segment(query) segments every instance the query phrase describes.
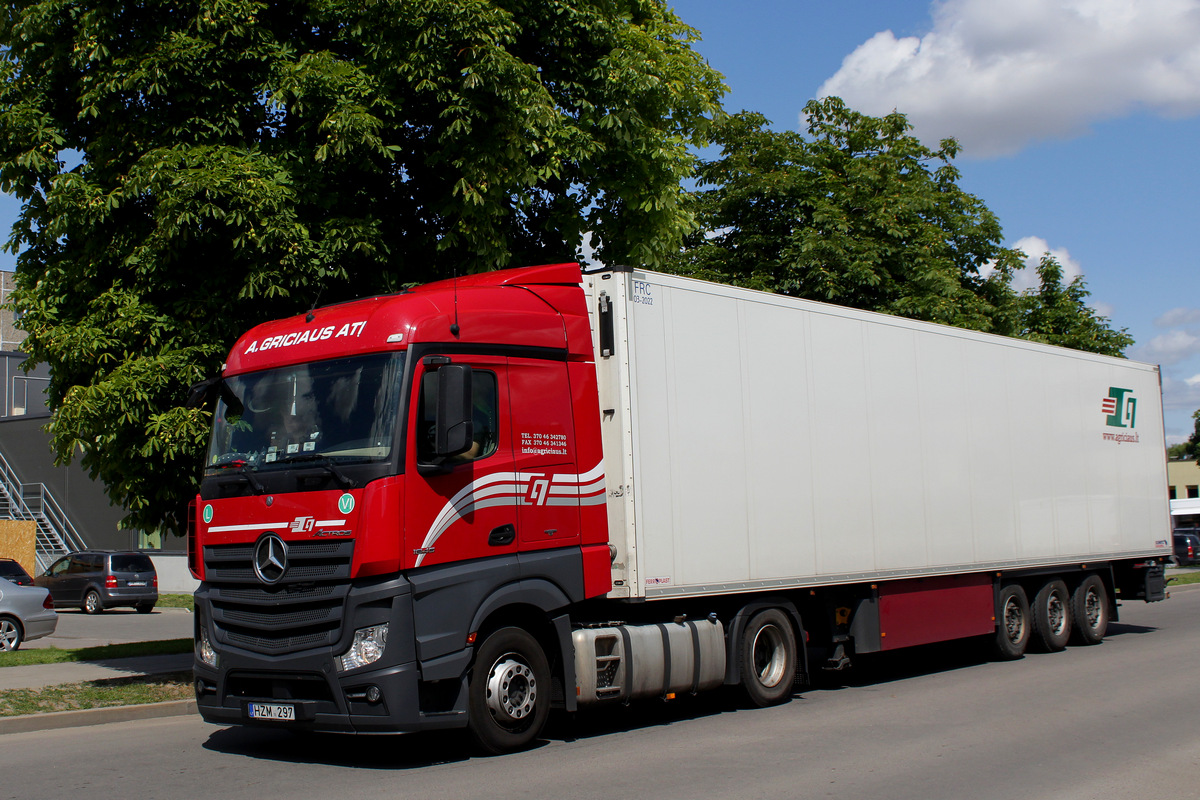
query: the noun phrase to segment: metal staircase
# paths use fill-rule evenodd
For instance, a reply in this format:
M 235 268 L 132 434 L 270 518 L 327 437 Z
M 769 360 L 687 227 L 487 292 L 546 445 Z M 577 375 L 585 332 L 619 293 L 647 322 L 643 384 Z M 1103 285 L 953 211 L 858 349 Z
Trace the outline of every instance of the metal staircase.
M 43 483 L 23 484 L 1 452 L 0 454 L 0 519 L 32 521 L 36 523 L 36 546 L 37 571 L 41 573 L 57 558 L 71 551 L 85 549 L 86 545 L 47 487 Z

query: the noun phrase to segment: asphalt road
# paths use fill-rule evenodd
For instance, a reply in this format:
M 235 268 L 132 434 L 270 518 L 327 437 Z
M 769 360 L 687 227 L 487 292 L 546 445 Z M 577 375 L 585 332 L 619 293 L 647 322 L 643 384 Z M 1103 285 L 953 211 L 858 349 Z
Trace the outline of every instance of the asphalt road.
M 1200 702 L 1194 689 L 1200 642 L 1200 589 L 1182 589 L 1164 604 L 1127 604 L 1104 644 L 1005 663 L 986 663 L 968 646 L 939 646 L 875 660 L 845 685 L 807 689 L 789 704 L 766 710 L 741 709 L 724 697 L 710 696 L 668 704 L 652 702 L 555 723 L 544 743 L 530 751 L 497 758 L 469 757 L 453 735 L 380 737 L 296 736 L 284 731 L 251 731 L 207 725 L 193 716 L 5 736 L 3 793 L 9 797 L 250 798 L 278 797 L 401 798 L 623 798 L 824 798 L 1017 800 L 1097 798 L 1194 797 L 1200 746 Z
M 193 619 L 190 610 L 174 608 L 155 608 L 150 614 L 139 614 L 133 609 L 118 608 L 109 610 L 97 615 L 88 615 L 77 609 L 59 609 L 56 630 L 52 635 L 23 643 L 21 647 L 29 649 L 51 647 L 74 649 L 124 643 L 189 638 L 193 635 Z

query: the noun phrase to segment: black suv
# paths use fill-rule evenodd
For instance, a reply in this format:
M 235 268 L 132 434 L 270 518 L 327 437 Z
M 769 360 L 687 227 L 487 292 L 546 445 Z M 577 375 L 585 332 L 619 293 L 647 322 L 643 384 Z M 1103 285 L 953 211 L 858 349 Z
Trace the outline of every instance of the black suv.
M 151 613 L 158 599 L 158 581 L 155 568 L 149 556 L 143 553 L 134 552 L 89 550 L 70 554 L 59 559 L 42 575 L 35 579 L 36 585 L 49 589 L 55 607 L 79 607 L 89 614 L 95 614 L 114 607 L 133 607 L 140 613 Z
M 1177 532 L 1173 534 L 1174 546 L 1174 558 L 1176 563 L 1183 566 L 1200 564 L 1200 534 L 1190 532 Z
M 15 584 L 23 586 L 32 586 L 34 583 L 33 579 L 18 561 L 5 557 L 0 559 L 0 577 L 4 578 Z

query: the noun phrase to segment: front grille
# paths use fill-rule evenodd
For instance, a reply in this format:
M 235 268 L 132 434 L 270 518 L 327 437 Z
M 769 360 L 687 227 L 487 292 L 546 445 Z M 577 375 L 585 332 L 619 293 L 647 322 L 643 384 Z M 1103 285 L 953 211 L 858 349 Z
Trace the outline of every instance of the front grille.
M 263 585 L 253 570 L 254 545 L 241 544 L 205 546 L 203 553 L 214 627 L 218 641 L 261 654 L 278 655 L 334 644 L 341 635 L 341 621 L 348 592 L 354 541 L 322 542 L 288 542 L 287 569 L 277 584 Z

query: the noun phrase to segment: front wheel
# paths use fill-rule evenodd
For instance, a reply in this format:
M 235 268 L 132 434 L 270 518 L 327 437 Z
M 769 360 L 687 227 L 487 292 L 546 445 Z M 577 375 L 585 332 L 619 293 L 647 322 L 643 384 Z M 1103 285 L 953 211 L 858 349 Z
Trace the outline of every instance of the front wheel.
M 492 754 L 500 754 L 527 746 L 540 734 L 548 716 L 550 700 L 550 671 L 544 652 L 535 638 L 520 628 L 508 627 L 497 630 L 487 637 L 477 651 L 469 682 L 469 711 L 468 730 L 475 744 L 483 751 Z
M 741 684 L 748 699 L 756 706 L 763 707 L 780 703 L 791 696 L 796 669 L 796 641 L 792 626 L 784 612 L 774 607 L 759 612 L 752 617 L 742 633 L 739 653 L 741 674 Z
M 23 640 L 22 630 L 19 623 L 14 619 L 7 617 L 0 617 L 0 651 L 14 651 L 18 650 Z
M 85 596 L 82 608 L 88 615 L 94 615 L 102 612 L 104 608 L 102 601 L 98 593 L 94 590 L 89 590 Z

